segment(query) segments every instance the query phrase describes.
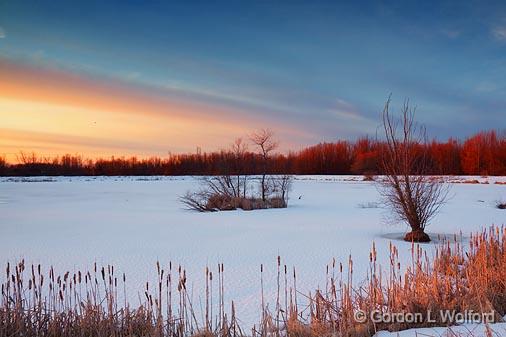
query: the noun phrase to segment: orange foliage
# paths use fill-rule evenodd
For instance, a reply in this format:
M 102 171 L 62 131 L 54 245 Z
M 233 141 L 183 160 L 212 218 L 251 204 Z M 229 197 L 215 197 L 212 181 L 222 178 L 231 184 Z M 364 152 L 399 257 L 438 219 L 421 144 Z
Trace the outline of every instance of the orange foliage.
M 494 130 L 481 132 L 468 139 L 464 142 L 461 157 L 462 169 L 465 174 L 496 175 L 506 175 L 506 136 L 503 134 L 502 136 L 498 136 Z
M 263 170 L 263 160 L 258 154 L 244 151 L 239 157 L 230 150 L 210 153 L 202 152 L 172 155 L 166 158 L 155 157 L 146 159 L 115 157 L 104 159 L 90 160 L 78 156 L 66 155 L 61 157 L 49 158 L 40 157 L 35 154 L 19 154 L 20 164 L 8 164 L 0 157 L 0 175 L 12 175 L 16 176 L 27 175 L 206 175 L 229 174 L 261 174 Z M 286 155 L 282 154 L 272 155 L 268 161 L 267 174 L 381 174 L 379 163 L 384 146 L 383 142 L 366 137 L 353 142 L 341 141 L 330 143 L 321 143 Z M 458 175 L 506 175 L 506 133 L 498 133 L 494 131 L 482 131 L 462 142 L 452 138 L 445 142 L 432 141 L 427 145 L 431 163 L 431 174 Z

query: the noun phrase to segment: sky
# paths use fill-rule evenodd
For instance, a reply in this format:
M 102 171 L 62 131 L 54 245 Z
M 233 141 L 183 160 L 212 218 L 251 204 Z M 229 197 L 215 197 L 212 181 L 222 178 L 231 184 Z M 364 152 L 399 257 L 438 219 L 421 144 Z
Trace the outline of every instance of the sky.
M 416 119 L 426 126 L 430 136 L 442 140 L 452 137 L 463 138 L 483 129 L 506 129 L 506 3 L 502 1 L 266 1 L 60 1 L 0 0 L 0 154 L 14 161 L 19 151 L 36 152 L 44 155 L 81 154 L 91 158 L 111 156 L 164 156 L 170 153 L 217 150 L 226 147 L 236 138 L 260 128 L 270 128 L 276 133 L 283 151 L 294 150 L 323 141 L 352 140 L 365 135 L 377 136 L 381 110 L 387 97 L 392 94 L 394 112 L 407 98 L 417 109 Z

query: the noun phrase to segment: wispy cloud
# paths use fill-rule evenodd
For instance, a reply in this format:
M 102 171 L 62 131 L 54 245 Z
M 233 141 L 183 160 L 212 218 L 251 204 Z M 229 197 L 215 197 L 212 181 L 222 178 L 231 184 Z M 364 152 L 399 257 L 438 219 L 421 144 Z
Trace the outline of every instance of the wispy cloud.
M 168 151 L 182 152 L 191 151 L 197 146 L 205 145 L 206 150 L 217 150 L 232 139 L 266 125 L 276 130 L 282 143 L 287 145 L 282 149 L 315 142 L 312 134 L 296 122 L 290 123 L 265 116 L 258 116 L 253 112 L 223 105 L 197 102 L 191 97 L 170 94 L 170 91 L 151 90 L 108 78 L 98 78 L 49 68 L 39 67 L 0 59 L 0 68 L 5 69 L 0 75 L 0 120 L 4 121 L 2 128 L 26 132 L 48 133 L 51 137 L 20 137 L 19 133 L 4 137 L 0 142 L 1 147 L 8 140 L 11 152 L 38 147 L 41 152 L 52 154 L 78 151 L 89 156 L 104 156 L 118 154 L 162 155 Z M 0 134 L 5 135 L 5 131 L 0 129 Z M 42 115 L 44 122 L 39 122 Z
M 352 104 L 342 99 L 338 98 L 334 107 L 330 110 L 333 114 L 335 116 L 345 119 L 357 121 L 362 121 L 367 120 L 367 118 L 361 115 L 357 108 Z
M 506 41 L 506 26 L 498 26 L 492 29 L 492 34 L 494 38 L 500 41 Z
M 6 34 L 5 30 L 1 27 L 0 28 L 0 38 L 6 38 L 7 35 Z
M 374 133 L 376 126 L 376 122 L 363 115 L 353 104 L 342 99 L 338 98 L 336 102 L 334 107 L 328 111 L 340 125 L 344 125 L 345 129 L 340 131 L 345 134 L 350 134 L 358 132 L 360 133 L 364 133 L 370 132 Z

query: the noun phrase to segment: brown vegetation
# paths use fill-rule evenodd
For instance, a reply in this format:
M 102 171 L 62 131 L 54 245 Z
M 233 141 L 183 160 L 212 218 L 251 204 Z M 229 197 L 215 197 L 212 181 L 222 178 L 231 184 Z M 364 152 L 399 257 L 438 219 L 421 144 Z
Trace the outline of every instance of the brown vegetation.
M 270 174 L 357 174 L 378 175 L 383 173 L 380 160 L 386 143 L 366 137 L 353 142 L 339 141 L 332 143 L 321 143 L 296 152 L 291 152 L 285 155 L 272 153 L 266 162 L 261 154 L 252 152 L 238 143 L 239 148 L 210 153 L 172 154 L 165 158 L 154 157 L 146 159 L 115 157 L 93 160 L 87 159 L 77 155 L 66 155 L 59 157 L 46 158 L 32 154 L 20 153 L 18 157 L 19 164 L 9 164 L 0 158 L 0 175 L 18 176 L 51 175 L 219 175 L 223 173 L 222 168 L 239 157 L 242 168 L 246 175 L 259 174 L 266 171 Z M 506 133 L 498 133 L 494 131 L 484 131 L 462 141 L 453 139 L 443 142 L 434 140 L 424 145 L 428 158 L 428 174 L 437 175 L 506 175 Z
M 188 209 L 203 212 L 223 211 L 240 209 L 248 211 L 257 209 L 280 208 L 286 208 L 288 205 L 288 194 L 291 187 L 291 176 L 273 177 L 269 177 L 268 182 L 263 182 L 261 177 L 259 185 L 265 184 L 269 189 L 264 198 L 248 192 L 251 188 L 249 184 L 244 185 L 244 194 L 236 195 L 231 192 L 236 190 L 235 185 L 231 181 L 229 176 L 216 176 L 201 178 L 201 189 L 197 191 L 189 191 L 179 199 Z M 253 183 L 256 179 L 250 178 L 250 183 Z
M 153 284 L 145 284 L 141 306 L 131 307 L 126 299 L 126 275 L 117 275 L 113 266 L 100 268 L 95 265 L 92 271 L 57 274 L 53 268 L 45 272 L 40 265 L 27 266 L 22 262 L 14 266 L 7 265 L 0 304 L 0 336 L 170 336 L 175 337 L 192 336 L 213 337 L 252 336 L 256 337 L 279 336 L 315 337 L 320 336 L 371 336 L 379 330 L 396 331 L 414 327 L 444 326 L 449 324 L 436 315 L 429 322 L 426 311 L 453 310 L 460 313 L 470 309 L 480 313 L 493 312 L 497 322 L 506 314 L 506 228 L 493 227 L 471 237 L 469 247 L 463 247 L 458 238 L 441 243 L 431 260 L 419 246 L 412 244 L 412 262 L 407 266 L 401 267 L 396 246 L 390 245 L 390 265 L 384 266 L 378 265 L 374 244 L 370 254 L 369 277 L 358 285 L 353 280 L 353 262 L 350 256 L 346 266 L 334 261 L 327 269 L 327 286 L 305 295 L 297 290 L 297 275 L 295 269 L 290 270 L 277 259 L 277 292 L 271 312 L 263 291 L 263 265 L 260 269 L 261 307 L 260 322 L 250 330 L 241 329 L 233 301 L 225 306 L 224 266 L 220 263 L 216 270 L 206 269 L 205 295 L 199 312 L 197 303 L 192 303 L 185 270 L 181 267 L 173 268 L 171 263 L 165 266 L 157 263 L 158 280 Z M 369 320 L 357 322 L 354 315 L 360 309 L 369 317 L 375 311 L 382 313 L 410 313 L 422 315 L 422 320 L 414 323 L 398 322 L 373 323 Z

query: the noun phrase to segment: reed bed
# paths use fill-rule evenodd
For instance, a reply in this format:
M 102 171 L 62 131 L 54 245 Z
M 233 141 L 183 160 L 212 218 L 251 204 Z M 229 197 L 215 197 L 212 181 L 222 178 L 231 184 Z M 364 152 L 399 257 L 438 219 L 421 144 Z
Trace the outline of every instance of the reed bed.
M 260 320 L 254 327 L 241 327 L 237 317 L 234 302 L 225 302 L 225 270 L 223 264 L 205 270 L 206 280 L 203 306 L 197 309 L 191 300 L 185 270 L 180 266 L 156 264 L 157 280 L 154 284 L 146 283 L 140 298 L 140 304 L 134 307 L 127 300 L 127 275 L 117 273 L 113 265 L 101 267 L 95 264 L 89 271 L 66 272 L 58 276 L 53 268 L 44 271 L 41 265 L 27 265 L 22 261 L 14 265 L 7 264 L 1 289 L 0 318 L 0 336 L 148 336 L 173 337 L 196 336 L 202 337 L 271 336 L 315 337 L 320 336 L 371 336 L 378 330 L 396 331 L 416 327 L 442 326 L 450 324 L 434 316 L 432 322 L 427 316 L 417 323 L 358 321 L 356 314 L 359 310 L 369 317 L 373 312 L 390 313 L 417 313 L 421 315 L 442 310 L 493 312 L 497 322 L 506 314 L 506 227 L 492 227 L 472 236 L 469 243 L 464 245 L 458 237 L 441 243 L 431 258 L 419 245 L 413 244 L 411 264 L 402 269 L 399 262 L 399 250 L 390 244 L 390 261 L 386 268 L 378 263 L 374 243 L 370 253 L 368 277 L 357 284 L 353 277 L 354 262 L 350 256 L 344 265 L 335 261 L 327 267 L 325 288 L 302 294 L 297 288 L 297 272 L 283 264 L 279 256 L 277 262 L 277 290 L 275 298 L 264 298 L 264 265 L 260 266 L 260 291 L 261 297 Z

